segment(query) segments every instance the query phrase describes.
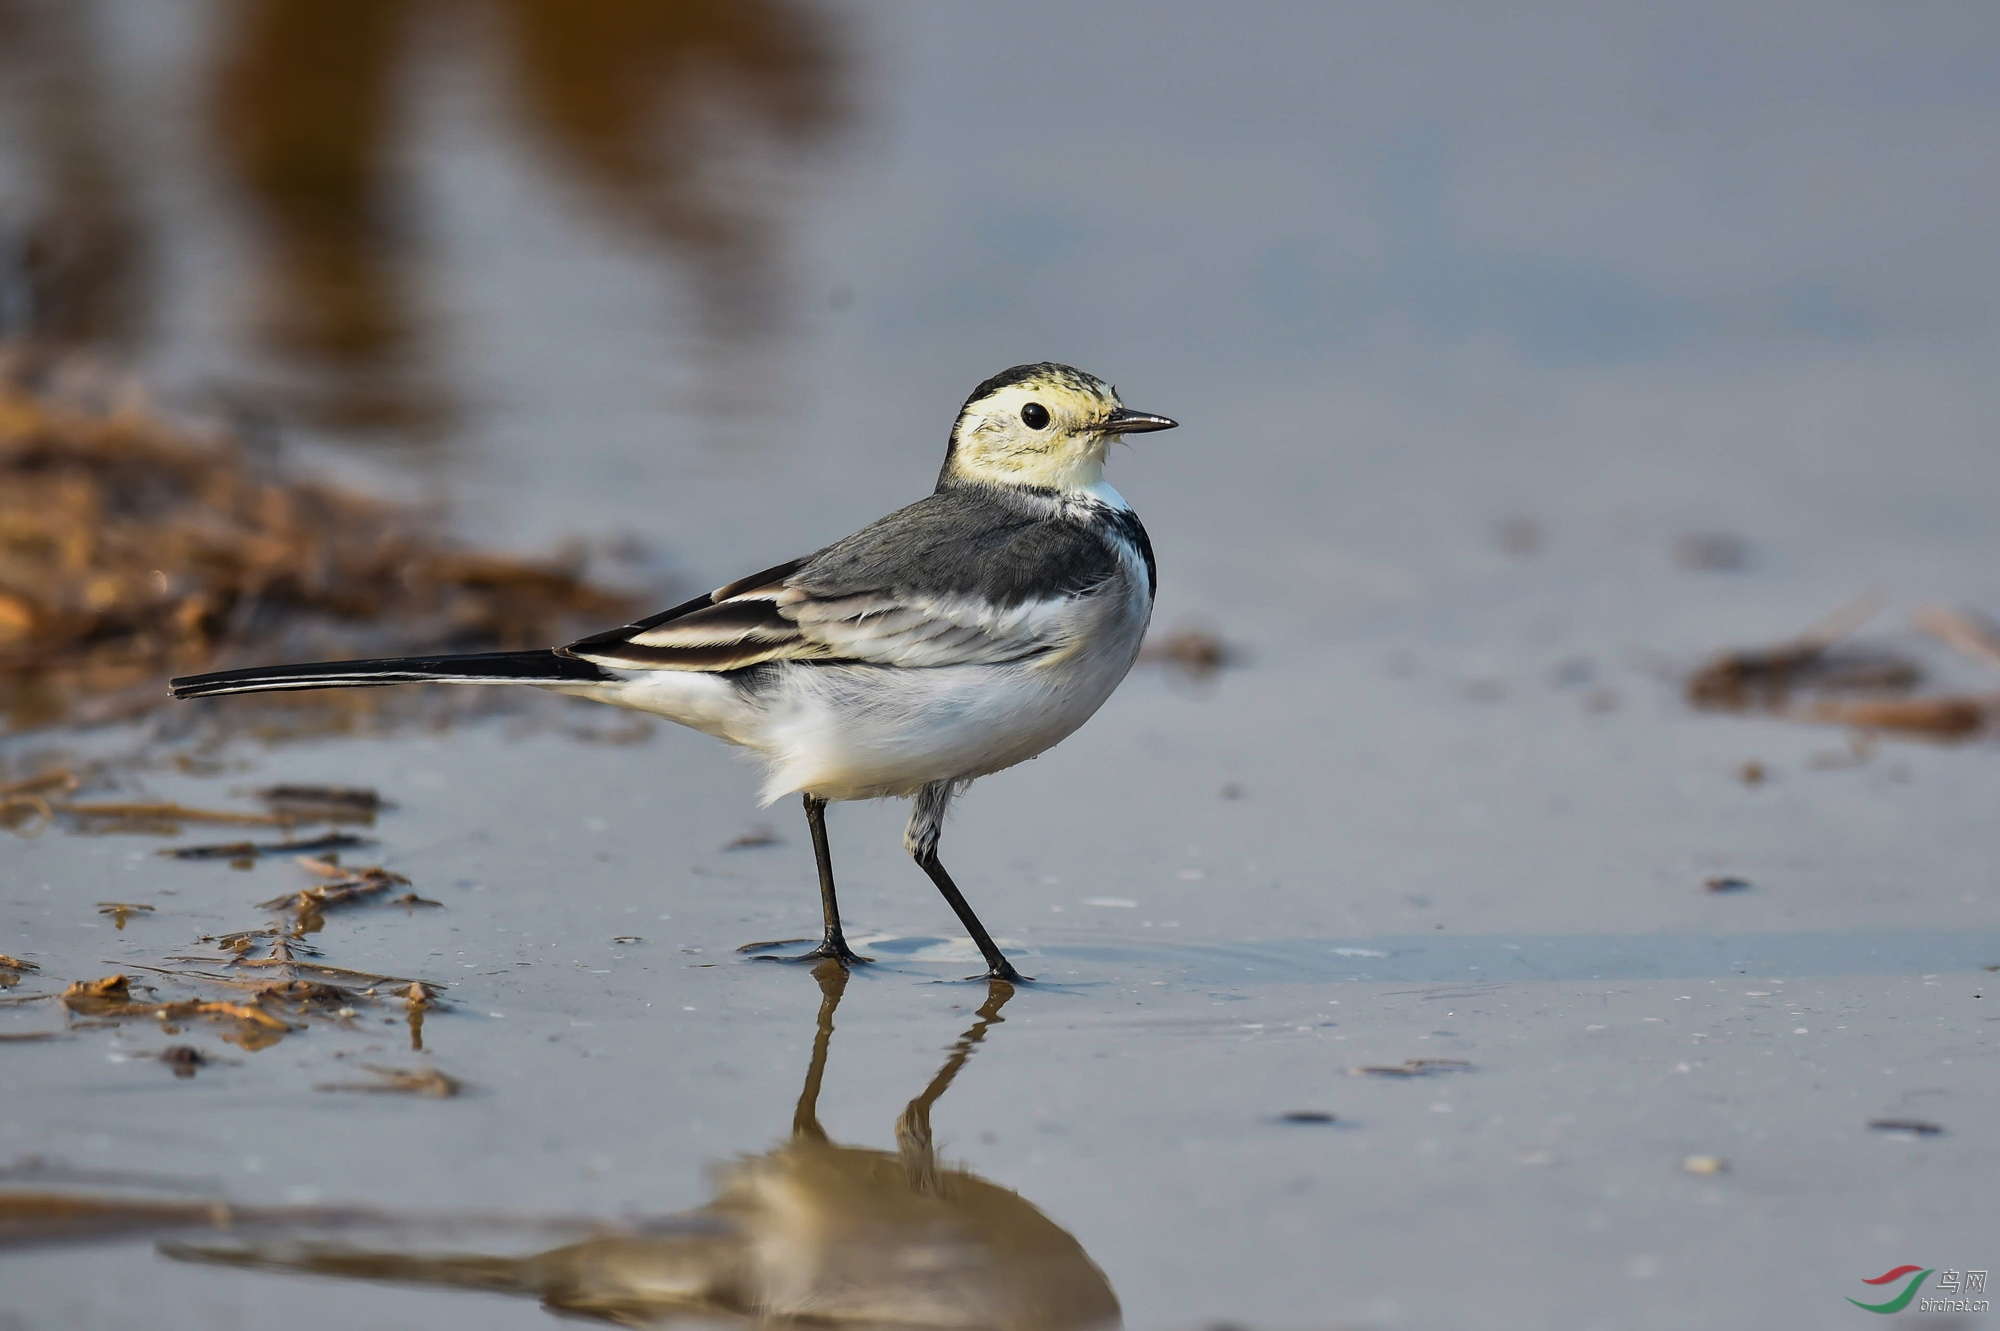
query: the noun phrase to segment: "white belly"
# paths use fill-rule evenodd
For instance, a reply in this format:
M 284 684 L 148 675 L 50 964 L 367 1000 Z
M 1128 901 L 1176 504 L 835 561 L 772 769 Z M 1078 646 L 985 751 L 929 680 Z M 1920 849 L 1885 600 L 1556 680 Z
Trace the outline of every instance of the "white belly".
M 861 666 L 787 666 L 783 706 L 772 709 L 751 745 L 768 763 L 764 802 L 800 791 L 835 800 L 911 795 L 931 781 L 972 779 L 1038 756 L 1075 731 L 1101 706 L 1130 668 L 1130 657 L 1115 663 L 1100 656 L 1043 667 L 971 666 L 908 670 Z

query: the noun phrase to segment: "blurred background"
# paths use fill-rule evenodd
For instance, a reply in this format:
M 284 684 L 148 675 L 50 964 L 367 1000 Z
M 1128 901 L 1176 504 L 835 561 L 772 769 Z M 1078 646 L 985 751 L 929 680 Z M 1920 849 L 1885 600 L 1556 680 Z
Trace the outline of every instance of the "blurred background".
M 225 422 L 259 459 L 402 503 L 463 548 L 516 558 L 562 547 L 630 550 L 644 597 L 681 596 L 818 547 L 930 489 L 956 405 L 979 379 L 1023 360 L 1073 362 L 1184 425 L 1111 459 L 1160 555 L 1159 630 L 1179 632 L 1195 680 L 1143 669 L 1072 743 L 973 792 L 954 825 L 955 869 L 990 923 L 1075 987 L 1027 991 L 945 1104 L 960 1156 L 1073 1231 L 1140 1327 L 1800 1325 L 1897 1262 L 1989 1266 L 1999 1157 L 1986 972 L 2000 962 L 1990 874 L 2000 548 L 1999 8 L 1967 3 L 911 3 L 713 0 L 0 0 L 0 332 L 6 346 L 130 377 L 163 415 Z M 666 729 L 633 752 L 487 733 L 286 749 L 287 774 L 384 788 L 407 805 L 385 860 L 459 908 L 350 941 L 379 967 L 426 968 L 492 917 L 587 953 L 532 992 L 452 969 L 469 1013 L 430 1037 L 501 1091 L 464 1105 L 319 1109 L 310 1158 L 240 1152 L 314 1096 L 302 1040 L 241 1070 L 266 1112 L 254 1129 L 203 1081 L 157 1089 L 223 1116 L 128 1151 L 101 1068 L 53 1062 L 13 1149 L 221 1177 L 239 1191 L 600 1213 L 693 1204 L 702 1164 L 763 1148 L 789 1108 L 816 997 L 802 975 L 677 958 L 611 997 L 645 954 L 603 954 L 604 911 L 644 911 L 715 954 L 810 918 L 801 838 L 762 861 L 711 852 L 749 818 L 754 782 L 694 737 Z M 895 971 L 841 1009 L 854 1061 L 835 1135 L 877 1140 L 957 1029 Z M 896 847 L 899 809 L 839 810 L 834 844 L 866 847 L 849 908 L 947 979 L 951 940 Z M 103 896 L 119 862 L 76 837 L 10 842 L 18 938 L 49 947 L 47 882 Z M 142 1262 L 116 1290 L 67 1257 L 34 1317 L 107 1326 L 168 1275 Z M 1866 622 L 1876 655 L 1796 706 L 1740 647 L 1804 645 L 1783 674 Z M 495 1313 L 377 1293 L 339 1310 L 490 1327 Z M 1408 1088 L 1383 1072 L 1419 1054 L 1465 1057 L 1480 1075 Z M 1275 1116 L 1323 1109 L 1360 1127 L 1304 1140 Z M 594 1020 L 629 1037 L 571 1065 L 571 1030 Z M 241 1309 L 263 1286 L 195 1283 L 169 1287 Z M 501 646 L 553 632 L 532 616 L 480 631 Z M 157 703 L 158 655 L 118 676 Z M 216 799 L 158 764 L 155 792 Z M 1759 700 L 1783 718 L 1699 710 Z
M 1226 518 L 1254 510 L 1328 546 L 1308 576 L 1364 600 L 1449 571 L 1510 515 L 1666 546 L 1689 526 L 1734 530 L 1765 560 L 1811 563 L 1839 579 L 1892 577 L 1939 534 L 1983 521 L 1993 482 L 1994 82 L 1983 75 L 1992 17 L 1981 5 L 1531 6 L 1490 13 L 1444 6 L 985 7 L 424 0 L 77 3 L 5 0 L 0 32 L 0 325 L 115 355 L 174 395 L 228 394 L 310 444 L 368 459 L 401 487 L 450 477 L 461 522 L 528 545 L 603 527 L 643 532 L 705 579 L 788 540 L 815 544 L 923 486 L 955 404 L 973 381 L 1023 358 L 1074 360 L 1188 420 L 1191 432 L 1118 472 L 1176 527 L 1165 595 L 1217 600 L 1239 572 L 1198 589 L 1190 542 L 1232 543 Z M 1830 507 L 1844 509 L 1838 548 L 1802 548 Z

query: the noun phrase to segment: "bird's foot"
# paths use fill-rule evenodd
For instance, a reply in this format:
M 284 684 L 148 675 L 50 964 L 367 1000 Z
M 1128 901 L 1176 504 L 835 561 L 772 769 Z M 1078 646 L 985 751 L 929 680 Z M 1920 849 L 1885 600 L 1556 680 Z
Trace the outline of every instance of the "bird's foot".
M 969 981 L 1000 981 L 1012 984 L 1023 984 L 1033 982 L 1034 977 L 1021 974 L 1009 963 L 1003 959 L 984 973 L 964 977 Z
M 832 960 L 847 968 L 872 963 L 874 959 L 853 952 L 841 936 L 821 939 L 813 948 L 801 953 L 775 953 L 770 950 L 814 941 L 809 939 L 778 940 L 744 945 L 736 950 L 740 953 L 755 954 L 753 959 L 799 963 Z
M 852 952 L 843 939 L 823 940 L 819 945 L 795 959 L 800 961 L 825 959 L 837 961 L 842 966 L 848 968 L 858 965 L 872 964 L 875 959 Z

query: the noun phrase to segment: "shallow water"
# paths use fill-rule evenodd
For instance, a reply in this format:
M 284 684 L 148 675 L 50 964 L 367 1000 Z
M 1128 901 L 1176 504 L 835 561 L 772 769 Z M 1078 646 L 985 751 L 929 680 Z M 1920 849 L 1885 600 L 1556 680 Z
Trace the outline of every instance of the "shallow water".
M 1993 674 L 1906 635 L 1907 612 L 1929 600 L 1999 607 L 1991 141 L 2000 104 L 1971 61 L 1996 35 L 1983 12 L 1766 7 L 1757 20 L 1672 6 L 1605 14 L 1301 7 L 984 11 L 867 5 L 826 10 L 813 131 L 784 134 L 723 98 L 689 122 L 738 127 L 734 203 L 755 216 L 767 289 L 700 285 L 704 252 L 578 190 L 507 93 L 503 5 L 431 14 L 390 144 L 418 227 L 396 255 L 412 415 L 368 417 L 339 394 L 370 376 L 242 321 L 273 288 L 194 114 L 226 11 L 111 4 L 92 11 L 133 208 L 146 216 L 156 280 L 138 356 L 173 393 L 220 381 L 287 401 L 296 444 L 343 474 L 446 496 L 469 537 L 531 549 L 573 534 L 643 533 L 687 586 L 707 586 L 823 543 L 928 487 L 952 409 L 975 380 L 1017 359 L 1074 360 L 1185 424 L 1112 460 L 1161 557 L 1161 625 L 1209 624 L 1244 657 L 1204 684 L 1146 665 L 1073 741 L 970 792 L 946 834 L 944 860 L 1033 983 L 1010 998 L 930 1110 L 939 1163 L 1020 1195 L 1095 1263 L 1133 1328 L 1750 1326 L 1827 1323 L 1894 1265 L 1990 1269 L 2000 1228 L 1992 744 L 1852 743 L 1842 731 L 1688 710 L 1675 680 L 1713 648 L 1780 640 L 1870 585 L 1890 598 L 1878 631 L 1923 658 L 1938 687 L 1993 692 Z M 810 849 L 796 807 L 756 811 L 754 774 L 692 733 L 612 746 L 499 720 L 449 731 L 232 749 L 226 771 L 137 777 L 146 793 L 213 806 L 273 780 L 375 786 L 393 800 L 371 853 L 443 907 L 329 911 L 320 962 L 448 985 L 414 1052 L 401 1004 L 364 1005 L 251 1053 L 196 1025 L 170 1038 L 133 1023 L 0 1048 L 9 1090 L 0 1154 L 48 1161 L 0 1186 L 140 1188 L 72 1170 L 174 1176 L 248 1206 L 354 1205 L 380 1214 L 331 1238 L 368 1252 L 530 1254 L 604 1227 L 702 1209 L 731 1165 L 789 1143 L 822 1012 L 812 975 L 734 949 L 812 930 Z M 830 1140 L 903 1161 L 896 1128 L 989 999 L 946 909 L 900 851 L 901 807 L 838 806 L 830 818 L 851 938 L 877 959 L 841 995 L 816 1108 Z M 191 1264 L 154 1243 L 259 1243 L 253 1225 L 231 1234 L 150 1231 L 0 1254 L 0 1326 L 364 1326 L 545 1326 L 534 1296 Z M 0 840 L 0 951 L 39 962 L 11 996 L 165 961 L 311 880 L 283 860 L 246 870 L 156 858 L 157 837 Z M 469 1085 L 456 1099 L 317 1092 L 367 1065 L 436 1067 Z M 1743 568 L 1684 568 L 1675 542 L 1715 531 L 1743 540 Z M 186 1081 L 139 1057 L 174 1041 L 226 1058 Z M 53 1003 L 0 1006 L 0 1035 L 62 1027 Z M 493 1212 L 572 1228 L 485 1233 L 437 1216 Z M 1931 1137 L 1869 1129 L 1877 1117 L 1937 1123 Z M 153 904 L 115 929 L 99 901 Z M 779 844 L 723 850 L 761 823 Z M 106 732 L 33 744 L 117 747 Z

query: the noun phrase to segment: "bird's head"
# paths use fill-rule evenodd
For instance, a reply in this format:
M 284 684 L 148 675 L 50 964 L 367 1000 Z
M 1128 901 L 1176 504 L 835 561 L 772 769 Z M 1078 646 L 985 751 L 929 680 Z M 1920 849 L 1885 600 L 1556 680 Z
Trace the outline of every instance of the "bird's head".
M 940 487 L 965 481 L 1072 492 L 1087 489 L 1102 481 L 1105 453 L 1110 442 L 1121 435 L 1174 428 L 1174 420 L 1125 408 L 1110 384 L 1069 366 L 1046 362 L 1016 366 L 979 384 L 965 404 L 953 428 Z

